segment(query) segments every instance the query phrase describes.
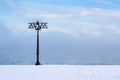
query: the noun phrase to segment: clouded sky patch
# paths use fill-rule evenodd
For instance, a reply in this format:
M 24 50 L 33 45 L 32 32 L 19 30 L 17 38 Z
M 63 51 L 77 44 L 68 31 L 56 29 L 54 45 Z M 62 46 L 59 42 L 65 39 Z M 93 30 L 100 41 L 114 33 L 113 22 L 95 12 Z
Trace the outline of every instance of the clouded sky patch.
M 0 21 L 0 26 L 2 26 L 0 30 L 1 41 L 0 44 L 2 44 L 0 47 L 4 44 L 1 42 L 8 42 L 4 45 L 10 45 L 15 48 L 16 48 L 17 45 L 19 48 L 19 44 L 24 44 L 25 47 L 30 48 L 28 45 L 32 43 L 34 43 L 34 38 L 36 39 L 34 35 L 36 35 L 36 31 L 28 29 L 29 24 L 27 23 L 31 22 L 35 22 L 38 20 L 49 23 L 48 24 L 48 29 L 46 30 L 42 30 L 40 34 L 43 40 L 42 45 L 42 46 L 46 47 L 46 45 L 53 51 L 55 50 L 52 48 L 56 48 L 58 51 L 54 53 L 52 52 L 54 55 L 60 51 L 64 51 L 60 53 L 65 53 L 64 48 L 64 50 L 60 50 L 58 49 L 63 48 L 64 45 L 69 51 L 69 48 L 73 49 L 73 53 L 77 48 L 78 53 L 76 54 L 85 53 L 93 54 L 89 56 L 91 56 L 96 55 L 92 53 L 95 53 L 94 48 L 96 49 L 96 53 L 97 53 L 102 50 L 98 48 L 105 46 L 103 45 L 107 45 L 107 49 L 106 47 L 105 49 L 109 50 L 108 44 L 114 45 L 115 47 L 116 43 L 119 49 L 119 43 L 120 37 L 119 39 L 120 33 L 120 7 L 119 5 L 120 1 L 118 0 L 51 0 L 53 1 L 47 0 L 42 0 L 44 1 L 38 0 L 1 0 L 0 3 L 0 16 L 1 14 Z M 116 54 L 120 52 L 114 48 L 112 48 L 114 53 L 116 50 Z M 10 37 L 3 37 L 6 36 L 6 32 L 9 35 L 13 35 Z M 106 56 L 107 56 L 108 52 L 104 50 L 103 49 L 103 53 L 106 52 Z M 42 48 L 43 51 L 48 51 L 49 53 L 49 50 Z M 24 50 L 20 53 L 26 53 L 23 51 L 25 51 L 30 52 L 26 50 Z M 96 47 L 91 45 L 101 46 L 100 47 Z M 91 47 L 92 48 L 88 47 L 86 48 L 86 45 Z M 12 45 L 12 42 L 14 42 L 14 45 Z M 81 45 L 85 47 L 83 48 L 81 46 Z M 108 51 L 110 53 L 113 51 Z M 73 44 L 69 45 L 73 42 Z M 65 60 L 65 58 L 63 55 L 62 58 L 63 56 Z M 82 48 L 83 49 L 83 53 L 82 50 Z

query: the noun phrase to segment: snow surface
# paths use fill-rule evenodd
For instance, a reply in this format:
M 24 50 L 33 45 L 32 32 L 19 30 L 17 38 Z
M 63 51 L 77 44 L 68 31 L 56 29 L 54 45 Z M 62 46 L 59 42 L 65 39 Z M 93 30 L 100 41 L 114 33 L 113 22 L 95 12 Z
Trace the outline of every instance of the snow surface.
M 0 80 L 120 80 L 120 66 L 118 65 L 42 65 L 38 66 L 30 65 L 1 65 L 0 68 Z

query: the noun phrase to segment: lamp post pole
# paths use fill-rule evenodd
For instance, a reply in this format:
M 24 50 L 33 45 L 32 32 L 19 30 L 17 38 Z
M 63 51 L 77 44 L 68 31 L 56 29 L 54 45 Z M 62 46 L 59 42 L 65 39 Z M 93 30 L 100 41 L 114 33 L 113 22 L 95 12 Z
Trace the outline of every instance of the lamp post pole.
M 37 30 L 37 41 L 36 54 L 36 61 L 35 65 L 41 65 L 39 59 L 39 30 L 43 29 L 47 29 L 48 27 L 47 28 L 47 23 L 41 22 L 41 24 L 38 20 L 36 23 L 29 23 L 29 27 L 30 29 L 34 29 Z
M 36 56 L 36 61 L 35 65 L 40 65 L 39 58 L 39 30 L 37 30 L 37 43 Z

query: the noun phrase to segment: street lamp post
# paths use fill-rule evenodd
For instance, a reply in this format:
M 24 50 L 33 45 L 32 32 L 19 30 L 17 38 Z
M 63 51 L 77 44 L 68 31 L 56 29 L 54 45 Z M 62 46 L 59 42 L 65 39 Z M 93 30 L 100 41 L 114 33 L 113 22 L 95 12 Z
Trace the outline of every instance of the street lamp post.
M 29 29 L 33 29 L 37 30 L 37 41 L 36 54 L 36 61 L 35 65 L 40 65 L 39 56 L 39 30 L 43 29 L 47 29 L 48 27 L 47 28 L 47 23 L 36 21 L 38 22 L 33 23 L 35 22 L 31 23 L 30 22 L 28 27 Z

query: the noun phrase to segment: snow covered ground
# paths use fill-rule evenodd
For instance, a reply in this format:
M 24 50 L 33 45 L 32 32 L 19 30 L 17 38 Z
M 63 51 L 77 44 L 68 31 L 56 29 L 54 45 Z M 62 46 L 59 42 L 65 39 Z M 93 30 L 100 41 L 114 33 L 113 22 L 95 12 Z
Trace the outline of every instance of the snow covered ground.
M 0 68 L 0 80 L 120 80 L 120 66 L 118 65 L 42 65 L 38 66 L 30 65 L 1 65 Z

